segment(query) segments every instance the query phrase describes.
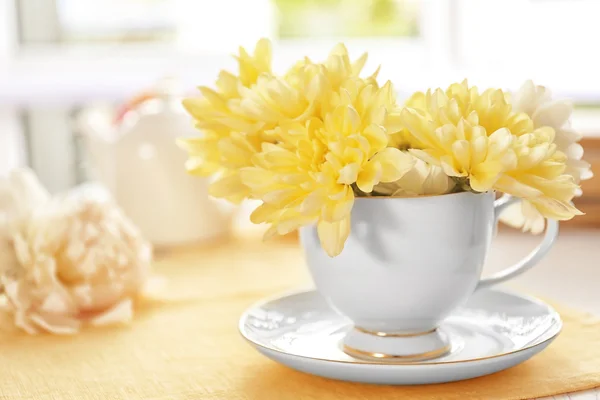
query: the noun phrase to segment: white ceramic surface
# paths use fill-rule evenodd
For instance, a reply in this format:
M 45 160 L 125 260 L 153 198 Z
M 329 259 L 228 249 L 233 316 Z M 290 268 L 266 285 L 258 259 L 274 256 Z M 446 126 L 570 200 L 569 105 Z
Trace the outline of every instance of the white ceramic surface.
M 156 246 L 171 246 L 211 240 L 231 233 L 232 207 L 210 197 L 208 193 L 209 178 L 192 176 L 185 171 L 186 153 L 176 145 L 176 140 L 181 137 L 198 135 L 190 118 L 185 112 L 177 92 L 171 92 L 169 87 L 157 88 L 158 98 L 147 101 L 127 112 L 119 124 L 114 123 L 115 116 L 112 110 L 95 107 L 82 111 L 78 120 L 93 167 L 93 171 L 100 182 L 107 187 L 122 209 L 141 231 L 144 236 Z
M 239 327 L 242 335 L 264 355 L 292 368 L 312 374 L 335 379 L 368 383 L 405 385 L 438 383 L 469 379 L 497 372 L 521 363 L 544 349 L 559 334 L 562 324 L 559 315 L 550 307 L 539 300 L 495 289 L 482 289 L 474 294 L 464 306 L 458 308 L 443 322 L 442 327 L 451 337 L 452 349 L 446 356 L 434 360 L 404 363 L 380 361 L 368 361 L 354 358 L 342 351 L 342 340 L 346 332 L 352 328 L 352 322 L 335 312 L 321 295 L 314 290 L 287 295 L 264 301 L 249 308 L 242 316 Z
M 312 227 L 302 228 L 300 234 L 308 265 L 317 288 L 335 309 L 352 320 L 357 328 L 386 335 L 361 335 L 355 330 L 346 337 L 346 346 L 367 353 L 379 353 L 399 357 L 427 358 L 448 343 L 442 330 L 418 338 L 414 336 L 401 340 L 398 335 L 413 335 L 433 330 L 455 309 L 466 302 L 475 290 L 509 279 L 535 265 L 549 250 L 558 235 L 557 221 L 549 221 L 545 237 L 540 246 L 519 263 L 486 280 L 479 280 L 500 212 L 517 199 L 507 197 L 496 201 L 494 193 L 475 194 L 466 192 L 448 195 L 405 198 L 356 198 L 352 212 L 351 231 L 341 255 L 330 257 L 321 249 L 316 229 Z

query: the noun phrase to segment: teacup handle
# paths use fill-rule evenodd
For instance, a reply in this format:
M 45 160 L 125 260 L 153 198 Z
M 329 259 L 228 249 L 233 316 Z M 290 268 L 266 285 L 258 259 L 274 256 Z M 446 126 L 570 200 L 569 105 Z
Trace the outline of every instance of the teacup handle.
M 527 271 L 539 262 L 549 251 L 557 239 L 559 230 L 559 225 L 556 220 L 546 219 L 546 227 L 544 237 L 542 241 L 531 253 L 515 264 L 495 274 L 488 278 L 481 279 L 476 289 L 486 288 L 491 286 L 508 280 Z M 496 226 L 501 213 L 512 204 L 520 202 L 520 198 L 505 195 L 494 202 L 494 226 Z

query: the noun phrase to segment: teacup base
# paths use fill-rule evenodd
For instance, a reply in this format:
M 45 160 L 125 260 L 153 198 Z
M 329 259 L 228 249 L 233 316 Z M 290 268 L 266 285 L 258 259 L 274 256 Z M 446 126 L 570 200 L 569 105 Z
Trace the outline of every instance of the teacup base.
M 417 333 L 395 333 L 375 332 L 363 329 L 355 326 L 353 329 L 346 333 L 342 343 L 344 352 L 353 357 L 373 361 L 385 359 L 387 361 L 407 362 L 428 360 L 438 358 L 450 352 L 451 346 L 448 335 L 436 328 L 429 331 Z

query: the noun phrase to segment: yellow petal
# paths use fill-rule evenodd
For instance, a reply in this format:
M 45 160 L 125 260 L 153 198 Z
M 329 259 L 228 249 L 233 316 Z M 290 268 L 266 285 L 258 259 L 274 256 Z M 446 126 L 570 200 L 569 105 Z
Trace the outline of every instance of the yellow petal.
M 252 189 L 256 189 L 263 188 L 267 186 L 272 185 L 275 177 L 275 174 L 271 171 L 260 168 L 248 167 L 240 170 L 240 178 L 242 183 L 248 187 Z
M 406 101 L 405 105 L 410 108 L 418 109 L 422 109 L 422 110 L 426 108 L 426 103 L 425 94 L 422 92 L 416 92 Z
M 415 159 L 410 155 L 395 148 L 386 148 L 376 154 L 372 159 L 373 162 L 378 162 L 382 168 L 381 176 L 379 182 L 392 182 L 398 180 L 405 174 L 415 166 Z
M 436 157 L 432 155 L 430 151 L 429 152 L 424 150 L 416 149 L 408 149 L 409 153 L 419 159 L 431 165 L 433 165 L 440 166 L 441 164 L 440 160 Z
M 320 221 L 317 226 L 318 235 L 323 249 L 330 257 L 334 257 L 340 254 L 349 235 L 350 231 L 350 215 L 348 217 L 340 221 L 334 222 L 332 223 L 324 221 Z
M 401 113 L 401 119 L 404 125 L 407 129 L 418 141 L 422 142 L 425 146 L 435 148 L 435 143 L 431 139 L 434 134 L 434 125 L 415 109 L 404 108 Z
M 339 177 L 336 183 L 350 185 L 356 182 L 360 166 L 358 163 L 352 163 L 343 167 L 339 172 Z
M 282 168 L 288 168 L 295 169 L 297 165 L 297 158 L 295 154 L 286 150 L 280 148 L 276 151 L 270 151 L 264 153 L 264 157 L 265 161 L 275 168 L 281 169 Z
M 373 124 L 371 124 L 363 131 L 362 136 L 367 139 L 369 143 L 369 147 L 371 154 L 368 155 L 371 156 L 377 152 L 383 150 L 387 145 L 388 141 L 388 137 L 384 129 L 380 126 Z
M 279 208 L 269 204 L 264 203 L 259 206 L 251 213 L 250 217 L 251 223 L 258 224 L 266 222 L 271 222 L 275 220 L 277 216 L 280 212 Z
M 262 198 L 265 202 L 283 207 L 284 207 L 297 199 L 302 196 L 302 192 L 296 188 L 278 188 L 263 195 Z
M 316 218 L 310 217 L 300 216 L 296 216 L 292 218 L 287 218 L 283 220 L 277 224 L 277 233 L 281 235 L 285 235 L 298 229 L 303 226 L 309 225 L 315 222 Z
M 209 101 L 213 106 L 224 109 L 225 107 L 226 109 L 226 101 L 222 96 L 212 89 L 211 89 L 207 87 L 199 87 L 200 92 L 201 92 L 205 99 Z
M 486 192 L 492 189 L 499 178 L 499 174 L 488 174 L 484 175 L 471 175 L 470 180 L 469 178 L 469 183 L 472 189 L 476 191 L 481 193 Z
M 263 236 L 263 240 L 268 240 L 278 235 L 277 226 L 275 225 L 271 225 L 265 232 Z
M 313 102 L 319 98 L 328 88 L 328 83 L 323 73 L 319 73 L 311 79 L 310 83 L 306 92 L 306 100 Z
M 504 223 L 515 228 L 520 229 L 524 232 L 529 232 L 536 234 L 543 232 L 545 225 L 545 219 L 535 207 L 531 203 L 524 199 L 522 202 L 510 205 L 500 216 L 500 220 Z
M 365 164 L 363 168 L 360 172 L 358 178 L 356 182 L 360 190 L 366 193 L 372 192 L 374 185 L 378 184 L 381 180 L 383 170 L 382 166 L 379 162 L 375 161 L 370 161 Z
M 241 181 L 239 174 L 236 173 L 232 173 L 221 178 L 211 184 L 209 188 L 209 195 L 219 198 L 225 198 L 233 202 L 237 203 L 241 202 L 248 193 L 248 189 Z
M 516 197 L 525 198 L 533 198 L 542 196 L 543 194 L 539 189 L 526 185 L 520 182 L 514 178 L 506 175 L 501 175 L 498 180 L 494 186 L 496 189 L 505 193 L 510 194 Z
M 239 82 L 236 76 L 226 71 L 221 71 L 217 80 L 216 84 L 220 92 L 229 97 L 238 96 L 238 84 Z
M 463 177 L 468 176 L 468 172 L 460 169 L 455 166 L 455 161 L 452 156 L 448 155 L 440 156 L 440 166 L 445 174 L 449 176 L 458 177 Z
M 452 144 L 452 148 L 453 156 L 457 163 L 461 171 L 470 171 L 471 162 L 470 143 L 466 140 L 458 140 Z
M 358 76 L 362 70 L 368 58 L 368 53 L 364 52 L 362 56 L 357 59 L 353 64 L 352 62 L 352 73 L 354 76 Z
M 230 168 L 239 168 L 243 167 L 248 166 L 251 155 L 247 150 L 242 147 L 237 145 L 231 138 L 224 138 L 219 141 L 218 145 L 218 149 L 225 160 L 226 166 Z
M 254 54 L 254 58 L 258 65 L 260 70 L 266 71 L 270 70 L 271 61 L 272 57 L 272 51 L 271 44 L 270 40 L 265 38 L 261 38 L 257 43 L 255 47 Z
M 326 203 L 322 210 L 321 215 L 322 220 L 333 222 L 341 220 L 347 217 L 350 213 L 352 209 L 354 201 L 354 195 L 349 187 L 345 187 L 343 193 L 343 198 L 341 195 L 339 200 L 334 201 L 330 201 Z
M 488 140 L 487 136 L 483 137 L 478 137 L 471 141 L 470 145 L 471 161 L 471 165 L 477 165 L 481 163 L 486 159 L 488 150 Z
M 316 212 L 319 212 L 324 206 L 327 199 L 326 196 L 326 192 L 324 188 L 315 190 L 307 195 L 300 207 L 300 212 L 305 215 L 311 215 Z
M 545 217 L 560 220 L 568 220 L 577 215 L 582 215 L 584 214 L 571 204 L 567 202 L 563 202 L 549 197 L 538 197 L 540 198 L 528 199 L 535 208 Z
M 196 119 L 202 119 L 206 111 L 207 106 L 211 106 L 205 98 L 187 98 L 182 101 L 182 104 L 186 111 Z

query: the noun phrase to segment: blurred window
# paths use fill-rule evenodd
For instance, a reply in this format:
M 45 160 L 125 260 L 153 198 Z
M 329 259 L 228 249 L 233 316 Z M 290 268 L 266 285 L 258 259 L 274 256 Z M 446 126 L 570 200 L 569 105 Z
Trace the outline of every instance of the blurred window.
M 398 0 L 324 0 L 320 1 L 310 0 L 274 0 L 279 13 L 278 30 L 278 38 L 311 38 L 334 37 L 340 38 L 363 37 L 415 37 L 419 35 L 420 29 L 418 17 L 419 13 L 419 1 Z
M 57 0 L 56 6 L 62 42 L 141 42 L 170 40 L 174 38 L 177 33 L 177 20 L 171 0 Z
M 62 177 L 78 159 L 77 154 L 56 159 L 35 161 L 46 153 L 47 132 L 52 132 L 52 143 L 67 153 L 77 153 L 69 121 L 74 110 L 98 100 L 120 103 L 164 75 L 176 75 L 190 88 L 199 84 L 211 84 L 220 68 L 235 69 L 234 60 L 229 56 L 241 45 L 251 48 L 259 37 L 272 38 L 275 46 L 274 71 L 282 71 L 304 54 L 316 60 L 323 59 L 334 44 L 343 40 L 354 58 L 364 51 L 370 51 L 366 71 L 372 71 L 382 63 L 381 80 L 392 79 L 401 99 L 416 90 L 441 86 L 468 76 L 470 83 L 485 87 L 516 88 L 529 77 L 551 88 L 556 96 L 572 98 L 579 107 L 573 125 L 590 135 L 600 135 L 600 81 L 596 78 L 600 69 L 600 57 L 594 49 L 595 39 L 600 37 L 600 26 L 595 20 L 600 13 L 600 0 L 149 0 L 0 0 L 0 63 L 0 99 L 0 126 L 18 126 L 30 140 L 27 146 L 32 164 L 47 166 L 46 176 L 58 176 L 55 187 L 61 189 L 77 178 Z
M 268 2 L 252 0 L 238 1 L 238 7 L 244 3 L 253 4 L 249 14 L 243 16 L 250 20 L 261 17 L 269 6 L 274 7 L 274 18 L 275 36 L 280 39 L 315 38 L 390 37 L 415 37 L 419 35 L 419 0 L 273 0 Z M 219 11 L 218 2 L 175 0 L 55 0 L 61 42 L 142 42 L 169 41 L 186 34 L 187 15 L 211 15 Z M 225 29 L 236 29 L 229 24 L 224 23 Z M 231 15 L 231 8 L 227 8 L 226 13 Z

